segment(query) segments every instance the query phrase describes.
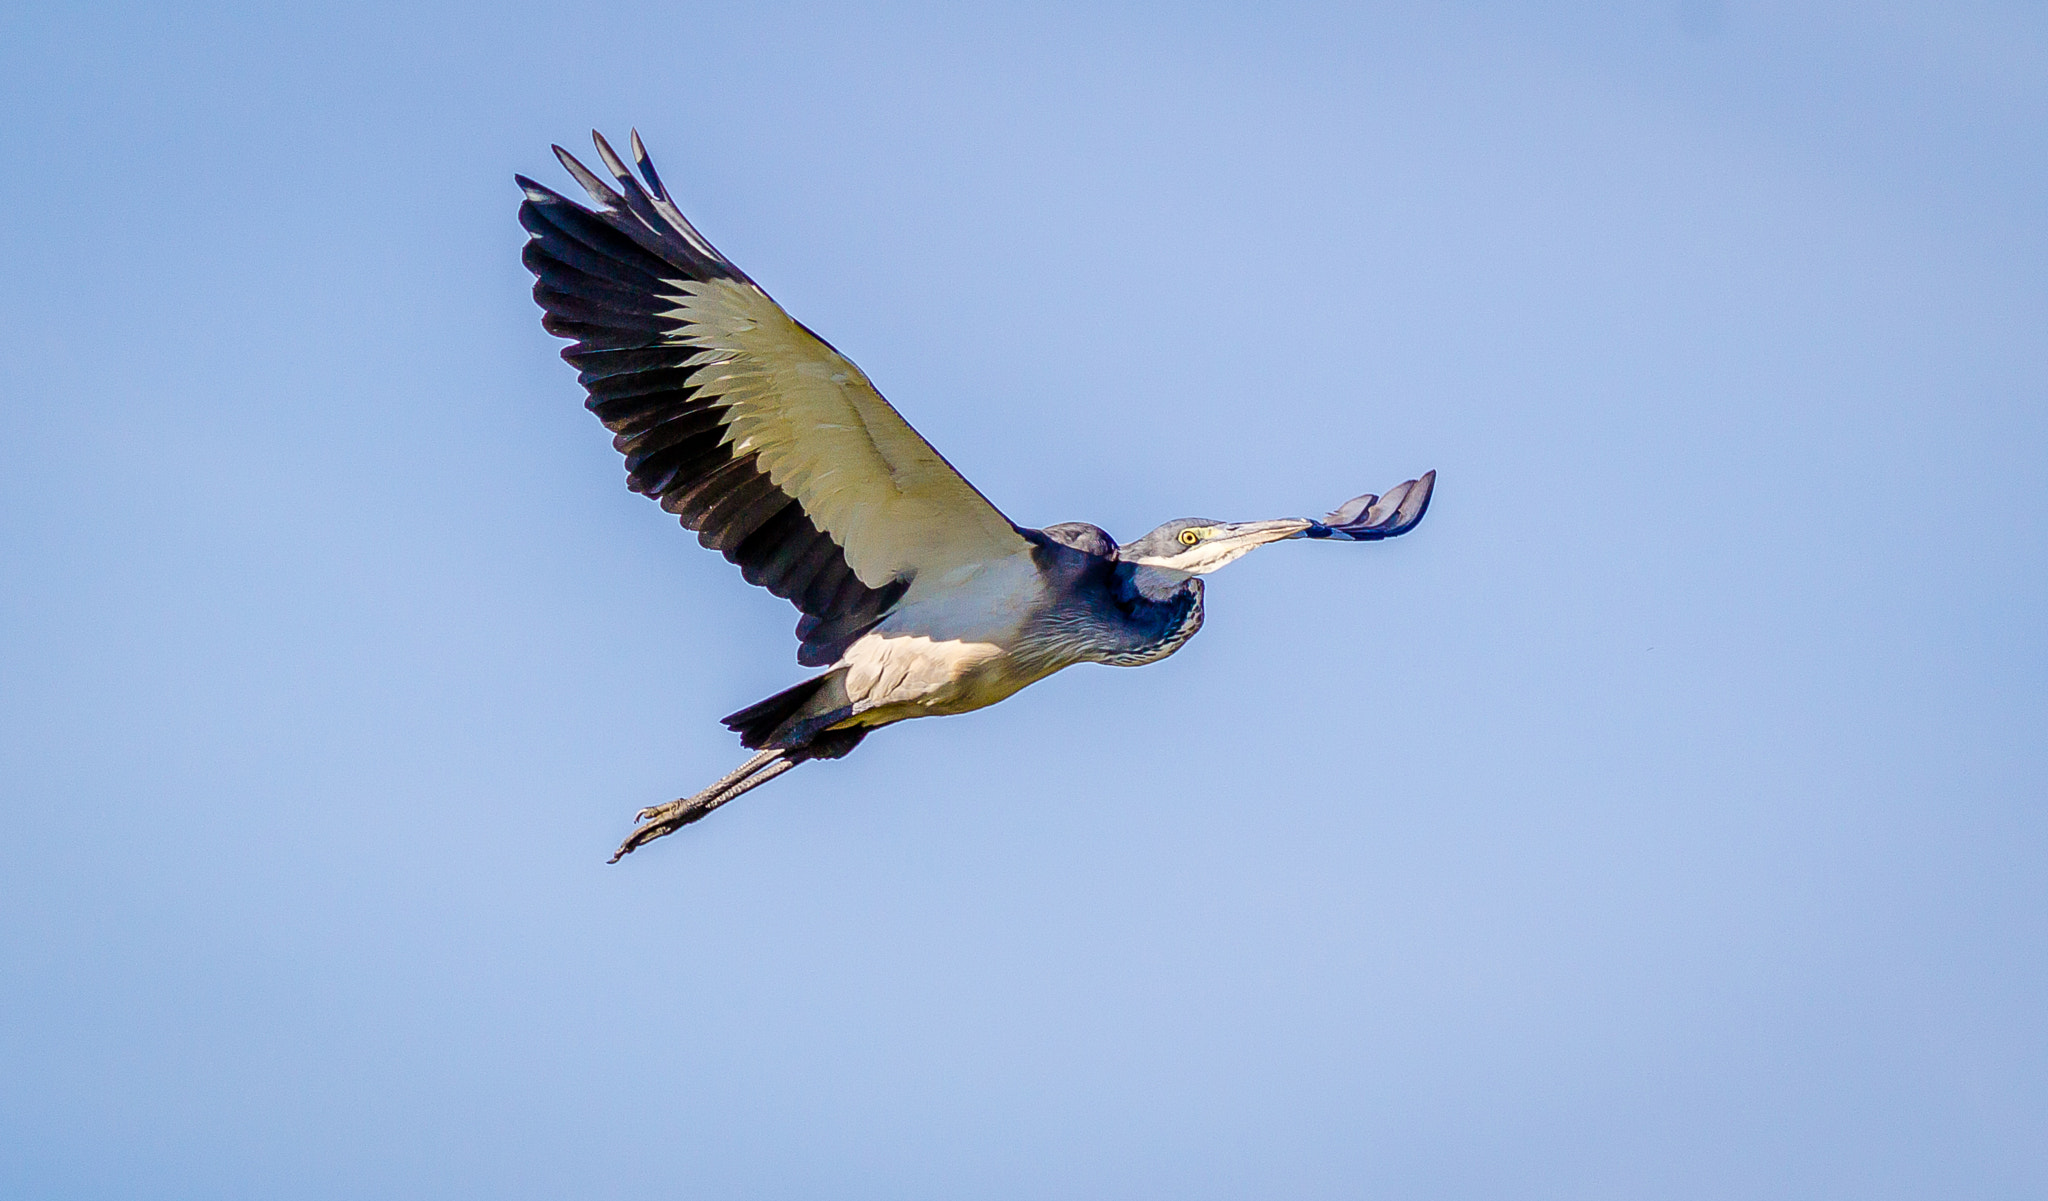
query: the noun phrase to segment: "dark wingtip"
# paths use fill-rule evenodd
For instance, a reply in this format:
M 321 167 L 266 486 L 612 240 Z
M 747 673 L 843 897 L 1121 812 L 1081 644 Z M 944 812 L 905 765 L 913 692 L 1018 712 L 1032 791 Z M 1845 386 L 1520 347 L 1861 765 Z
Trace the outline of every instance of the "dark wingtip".
M 635 163 L 652 195 L 658 200 L 665 201 L 669 199 L 636 127 L 629 131 L 630 146 Z
M 1309 537 L 1339 537 L 1355 541 L 1373 541 L 1401 535 L 1414 528 L 1427 512 L 1433 493 L 1436 471 L 1432 469 L 1416 479 L 1405 481 L 1382 496 L 1364 494 L 1341 505 L 1307 533 Z
M 600 159 L 609 171 L 624 184 L 632 184 L 633 180 L 617 153 L 600 132 L 592 130 L 593 142 Z

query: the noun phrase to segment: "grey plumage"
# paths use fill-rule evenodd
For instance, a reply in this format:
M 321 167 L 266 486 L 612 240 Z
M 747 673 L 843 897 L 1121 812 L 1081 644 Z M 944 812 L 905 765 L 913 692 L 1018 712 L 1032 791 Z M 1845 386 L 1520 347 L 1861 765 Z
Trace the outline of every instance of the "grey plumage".
M 670 198 L 635 132 L 631 143 L 637 178 L 601 136 L 592 135 L 609 183 L 557 146 L 556 155 L 596 205 L 588 209 L 521 175 L 520 219 L 545 329 L 573 343 L 563 351 L 626 462 L 628 487 L 652 497 L 753 582 L 798 607 L 798 663 L 825 671 L 723 720 L 756 756 L 699 794 L 645 810 L 614 860 L 809 760 L 849 754 L 874 728 L 911 718 L 973 711 L 1077 662 L 1138 666 L 1172 655 L 1202 626 L 1204 576 L 1263 544 L 1292 538 L 1374 541 L 1412 530 L 1428 509 L 1435 473 L 1347 502 L 1324 518 L 1238 523 L 1193 518 L 1170 521 L 1128 545 L 1083 522 L 1028 529 L 1009 521 L 903 421 L 852 363 L 781 309 L 686 220 Z

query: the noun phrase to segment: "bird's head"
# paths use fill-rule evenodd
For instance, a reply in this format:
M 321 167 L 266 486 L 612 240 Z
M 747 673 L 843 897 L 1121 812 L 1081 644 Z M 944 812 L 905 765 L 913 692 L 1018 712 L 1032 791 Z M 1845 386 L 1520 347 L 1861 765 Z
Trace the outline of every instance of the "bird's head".
M 1296 518 L 1236 523 L 1189 517 L 1168 522 L 1134 542 L 1118 547 L 1117 556 L 1121 562 L 1192 575 L 1207 575 L 1267 543 L 1303 535 L 1318 523 Z
M 1237 523 L 1190 517 L 1168 522 L 1134 542 L 1117 548 L 1116 557 L 1122 562 L 1184 577 L 1208 574 L 1269 542 L 1295 538 L 1324 539 L 1343 541 L 1375 541 L 1400 535 L 1415 527 L 1427 511 L 1435 479 L 1434 470 L 1394 487 L 1386 495 L 1365 494 L 1351 499 L 1321 521 L 1293 518 Z

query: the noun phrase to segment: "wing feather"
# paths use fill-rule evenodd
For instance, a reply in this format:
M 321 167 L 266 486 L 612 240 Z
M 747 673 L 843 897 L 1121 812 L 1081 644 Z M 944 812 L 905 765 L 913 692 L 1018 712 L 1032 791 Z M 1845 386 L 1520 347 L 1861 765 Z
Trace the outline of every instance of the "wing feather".
M 636 132 L 631 143 L 638 179 L 603 138 L 593 135 L 599 159 L 615 179 L 609 183 L 558 146 L 555 154 L 598 206 L 589 210 L 522 176 L 521 224 L 531 235 L 521 258 L 537 278 L 534 293 L 548 331 L 573 342 L 562 354 L 577 369 L 592 411 L 612 430 L 633 490 L 649 495 L 742 569 L 743 577 L 798 605 L 801 662 L 827 664 L 901 599 L 916 579 L 1030 550 L 1030 542 L 891 408 L 856 366 L 790 316 L 704 238 L 674 206 Z

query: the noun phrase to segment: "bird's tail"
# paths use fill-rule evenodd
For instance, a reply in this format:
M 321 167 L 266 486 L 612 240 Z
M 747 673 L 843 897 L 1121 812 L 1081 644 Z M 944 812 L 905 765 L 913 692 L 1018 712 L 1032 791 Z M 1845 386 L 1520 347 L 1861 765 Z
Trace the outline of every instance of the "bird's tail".
M 793 750 L 836 740 L 822 737 L 828 728 L 851 714 L 844 685 L 844 667 L 809 679 L 721 719 L 724 725 L 740 735 L 742 745 L 749 749 L 784 748 Z M 834 758 L 852 749 L 850 744 L 835 754 L 828 746 L 820 745 L 806 758 Z

